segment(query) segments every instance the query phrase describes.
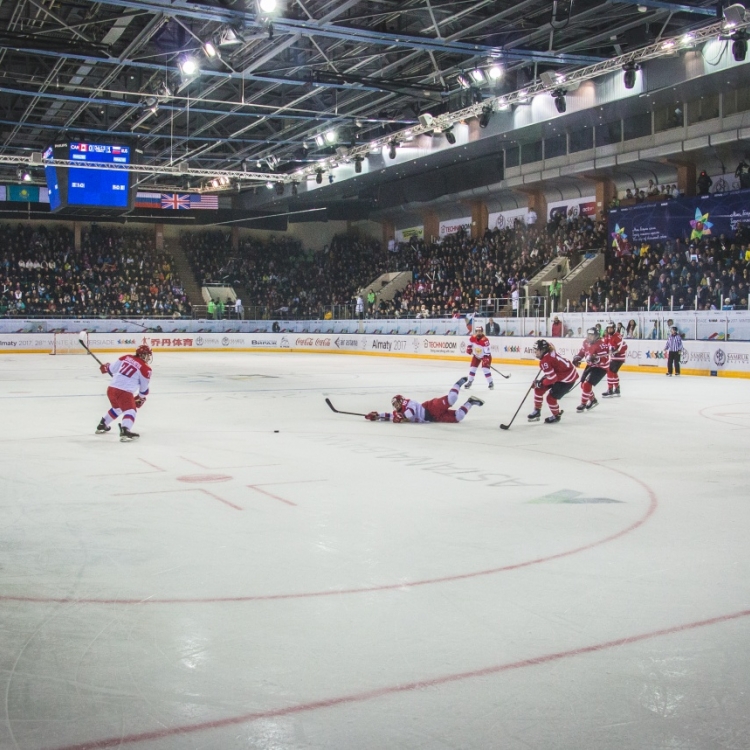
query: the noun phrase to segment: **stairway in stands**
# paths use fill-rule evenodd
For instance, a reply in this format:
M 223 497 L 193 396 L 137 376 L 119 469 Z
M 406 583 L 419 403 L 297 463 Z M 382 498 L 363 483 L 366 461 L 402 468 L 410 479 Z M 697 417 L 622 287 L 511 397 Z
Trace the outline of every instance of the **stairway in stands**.
M 192 305 L 205 305 L 200 286 L 197 281 L 194 273 L 186 255 L 180 246 L 178 239 L 164 237 L 164 250 L 173 257 L 174 268 L 177 274 L 180 279 L 188 299 Z

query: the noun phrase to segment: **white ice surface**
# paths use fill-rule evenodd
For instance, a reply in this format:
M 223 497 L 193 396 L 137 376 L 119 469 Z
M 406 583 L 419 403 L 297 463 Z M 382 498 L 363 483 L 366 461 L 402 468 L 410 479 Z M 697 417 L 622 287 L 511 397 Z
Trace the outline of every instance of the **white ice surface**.
M 750 395 L 748 381 L 622 373 L 622 399 L 603 401 L 591 413 L 575 414 L 578 391 L 561 401 L 566 414 L 560 424 L 526 423 L 530 399 L 509 431 L 497 429 L 513 415 L 535 372 L 530 367 L 501 367 L 513 376 L 490 393 L 478 377 L 472 392 L 487 400 L 459 425 L 392 425 L 331 413 L 323 397 L 345 411 L 387 410 L 395 392 L 422 400 L 443 394 L 466 369 L 455 363 L 321 355 L 174 354 L 155 357 L 152 394 L 134 426 L 143 438 L 129 445 L 93 431 L 106 406 L 106 381 L 89 357 L 1 356 L 0 376 L 3 434 L 0 440 L 0 749 L 47 750 L 119 747 L 153 750 L 333 749 L 704 750 L 750 748 L 750 569 L 748 468 Z

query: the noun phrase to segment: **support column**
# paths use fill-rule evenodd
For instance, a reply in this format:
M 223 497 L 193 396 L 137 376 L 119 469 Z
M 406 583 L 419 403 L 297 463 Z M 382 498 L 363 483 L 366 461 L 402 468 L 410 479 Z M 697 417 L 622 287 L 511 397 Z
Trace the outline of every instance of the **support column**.
M 696 196 L 696 168 L 695 164 L 677 164 L 677 183 L 678 191 L 686 196 Z
M 82 223 L 77 221 L 74 224 L 74 245 L 76 250 L 79 251 L 81 250 L 81 233 Z
M 425 241 L 428 242 L 435 238 L 439 238 L 439 225 L 440 223 L 439 218 L 435 212 L 431 211 L 427 211 L 422 214 L 422 218 L 424 226 L 424 233 Z
M 601 216 L 606 214 L 610 204 L 617 194 L 615 183 L 611 180 L 604 178 L 595 178 L 595 190 L 597 215 Z
M 237 251 L 239 248 L 239 227 L 233 226 L 231 232 L 231 242 L 233 251 Z
M 537 215 L 537 225 L 547 226 L 547 204 L 545 195 L 543 191 L 538 189 L 534 190 L 527 190 L 519 188 L 514 188 L 519 192 L 524 193 L 527 197 L 529 210 L 534 210 Z
M 385 220 L 381 222 L 382 236 L 382 242 L 383 248 L 388 248 L 389 243 L 391 240 L 395 240 L 395 226 L 393 221 L 389 220 Z
M 488 220 L 489 212 L 486 205 L 483 201 L 475 201 L 470 203 L 472 221 L 471 234 L 472 238 L 481 238 L 484 234 L 488 227 Z
M 154 225 L 155 241 L 155 246 L 157 251 L 163 251 L 164 247 L 164 225 L 159 223 Z

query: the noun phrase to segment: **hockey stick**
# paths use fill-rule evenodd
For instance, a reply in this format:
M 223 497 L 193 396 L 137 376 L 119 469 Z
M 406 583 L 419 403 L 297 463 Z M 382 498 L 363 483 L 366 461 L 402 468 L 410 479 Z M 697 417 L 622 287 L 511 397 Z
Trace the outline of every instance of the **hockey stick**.
M 362 413 L 358 413 L 345 411 L 340 411 L 335 408 L 331 402 L 329 398 L 325 398 L 326 403 L 330 407 L 332 411 L 338 414 L 345 414 L 349 415 L 365 417 L 366 415 Z
M 82 338 L 86 332 L 81 332 L 79 335 L 79 342 L 89 355 L 93 357 L 97 363 L 101 366 L 103 366 L 103 364 L 89 348 Z M 112 377 L 111 372 L 109 377 Z
M 129 324 L 132 324 L 138 326 L 146 331 L 151 331 L 152 329 L 137 322 L 133 320 L 130 320 L 122 318 L 120 320 Z
M 529 388 L 523 398 L 518 408 L 510 421 L 507 425 L 503 424 L 500 425 L 500 429 L 504 430 L 508 430 L 512 424 L 522 407 L 532 389 L 533 389 L 541 371 L 541 368 L 537 373 Z
M 503 373 L 498 370 L 493 366 L 491 366 L 491 369 L 506 379 L 508 379 L 512 376 L 509 374 L 507 375 Z

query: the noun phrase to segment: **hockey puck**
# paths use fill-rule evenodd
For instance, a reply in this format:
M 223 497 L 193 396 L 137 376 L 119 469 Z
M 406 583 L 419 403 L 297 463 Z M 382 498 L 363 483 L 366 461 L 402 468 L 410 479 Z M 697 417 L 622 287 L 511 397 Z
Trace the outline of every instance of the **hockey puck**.
M 279 433 L 279 430 L 274 430 L 274 433 Z

